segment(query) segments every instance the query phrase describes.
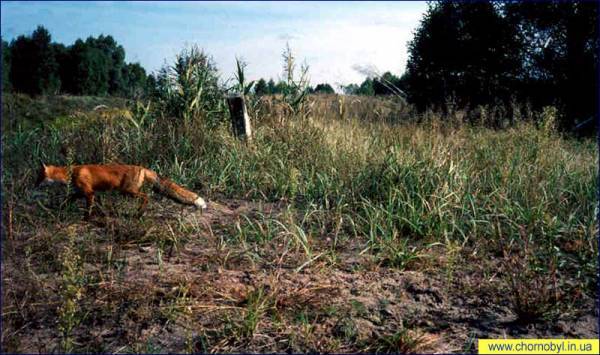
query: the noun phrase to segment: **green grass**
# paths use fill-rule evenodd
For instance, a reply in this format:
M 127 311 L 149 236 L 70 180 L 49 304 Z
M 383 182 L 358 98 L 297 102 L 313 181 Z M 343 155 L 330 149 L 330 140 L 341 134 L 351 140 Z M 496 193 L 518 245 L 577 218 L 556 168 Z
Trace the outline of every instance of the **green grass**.
M 525 264 L 520 264 L 532 279 L 553 274 L 556 289 L 573 286 L 585 294 L 594 295 L 597 254 L 595 209 L 598 155 L 594 141 L 561 136 L 545 126 L 524 121 L 502 131 L 464 124 L 444 124 L 440 117 L 421 124 L 342 118 L 333 105 L 330 111 L 323 108 L 308 119 L 255 119 L 255 138 L 250 146 L 233 139 L 226 121 L 208 130 L 200 117 L 175 123 L 141 111 L 111 110 L 107 115 L 89 110 L 68 122 L 60 117 L 35 126 L 16 127 L 2 131 L 4 209 L 25 202 L 37 206 L 39 199 L 32 188 L 38 164 L 95 163 L 115 162 L 144 165 L 206 196 L 209 200 L 236 199 L 285 203 L 285 211 L 276 215 L 246 215 L 225 229 L 225 246 L 239 245 L 257 261 L 264 259 L 262 248 L 280 243 L 298 255 L 296 269 L 301 270 L 308 264 L 321 263 L 320 252 L 335 256 L 339 248 L 357 245 L 357 254 L 368 255 L 381 267 L 407 271 L 433 266 L 439 254 L 446 254 L 453 269 L 464 249 L 484 262 L 495 261 L 501 276 L 508 278 L 503 287 L 516 296 L 512 306 L 519 315 L 522 307 L 546 310 L 546 305 L 531 305 L 531 294 L 520 291 L 528 280 L 509 278 L 510 255 L 517 255 L 526 246 Z M 200 227 L 181 226 L 168 234 L 156 236 L 146 232 L 152 220 L 131 221 L 129 236 L 140 235 L 139 243 L 156 243 L 160 267 L 167 249 L 183 245 L 190 237 L 201 233 Z M 257 330 L 263 311 L 263 294 L 252 294 L 239 326 L 244 337 L 251 337 Z M 18 220 L 15 228 L 29 228 L 46 220 L 79 220 L 76 208 L 37 210 L 27 219 Z M 411 348 L 415 340 L 401 331 L 381 337 L 371 349 L 387 352 Z M 72 319 L 77 314 L 75 304 L 61 312 L 67 350 L 73 345 L 68 334 L 76 325 Z M 439 268 L 449 279 L 457 277 L 453 270 Z M 532 301 L 546 303 L 555 302 L 551 296 Z M 113 254 L 103 257 L 113 263 L 120 259 Z M 537 280 L 532 287 L 543 287 Z M 71 291 L 67 298 L 75 299 Z
M 127 100 L 122 98 L 110 97 L 77 96 L 63 95 L 42 96 L 34 98 L 21 94 L 2 93 L 2 105 L 3 129 L 15 129 L 20 126 L 25 127 L 29 129 L 51 121 L 68 123 L 86 116 L 86 113 L 101 105 L 108 107 L 119 108 L 124 108 L 127 104 Z
M 65 164 L 67 157 L 60 152 L 71 151 L 75 163 L 119 162 L 145 165 L 209 196 L 222 196 L 270 201 L 286 200 L 301 214 L 312 212 L 345 215 L 339 229 L 364 236 L 373 252 L 387 254 L 383 258 L 401 266 L 418 254 L 413 246 L 424 243 L 458 241 L 463 244 L 491 240 L 488 245 L 520 238 L 521 229 L 539 247 L 560 252 L 560 243 L 577 235 L 587 244 L 593 244 L 594 210 L 597 155 L 593 141 L 567 139 L 525 123 L 503 131 L 467 126 L 456 128 L 435 128 L 413 124 L 395 125 L 332 120 L 328 117 L 315 117 L 312 122 L 291 121 L 278 126 L 264 122 L 257 127 L 253 145 L 249 147 L 234 141 L 225 124 L 208 133 L 199 121 L 186 125 L 173 125 L 154 120 L 139 130 L 118 111 L 111 119 L 93 118 L 86 126 L 49 124 L 42 128 L 4 132 L 4 191 L 9 195 L 27 195 L 38 163 Z M 305 218 L 299 226 L 295 221 L 281 223 L 280 228 L 296 236 L 308 253 L 306 235 L 310 223 L 321 223 L 321 228 L 328 228 L 327 222 Z M 593 248 L 576 259 L 584 268 L 593 269 Z M 251 233 L 253 239 L 270 239 L 259 230 Z

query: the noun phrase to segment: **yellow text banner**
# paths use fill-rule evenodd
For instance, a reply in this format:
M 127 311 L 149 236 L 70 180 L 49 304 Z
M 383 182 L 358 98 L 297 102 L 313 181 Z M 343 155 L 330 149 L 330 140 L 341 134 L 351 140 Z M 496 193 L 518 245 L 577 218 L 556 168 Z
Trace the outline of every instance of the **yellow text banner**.
M 600 341 L 597 339 L 478 339 L 478 353 L 481 354 L 570 354 L 594 354 L 596 355 L 600 353 Z

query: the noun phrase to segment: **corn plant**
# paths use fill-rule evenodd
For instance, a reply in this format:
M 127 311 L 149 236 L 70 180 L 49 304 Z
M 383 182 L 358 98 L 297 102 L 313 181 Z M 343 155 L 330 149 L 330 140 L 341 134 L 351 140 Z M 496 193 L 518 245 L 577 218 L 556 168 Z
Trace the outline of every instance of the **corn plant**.
M 296 59 L 288 43 L 287 44 L 282 55 L 283 61 L 283 72 L 285 80 L 282 93 L 281 103 L 291 112 L 292 116 L 296 116 L 307 117 L 309 114 L 309 109 L 307 103 L 309 88 L 309 77 L 308 72 L 309 68 L 307 64 L 303 63 L 300 67 L 299 74 L 296 74 Z
M 248 65 L 242 58 L 236 57 L 236 69 L 235 78 L 236 82 L 234 86 L 230 90 L 232 89 L 236 91 L 246 97 L 250 94 L 253 87 L 255 83 L 255 81 L 246 82 L 245 70 Z
M 224 104 L 222 99 L 224 91 L 219 81 L 219 75 L 213 60 L 202 50 L 195 46 L 181 51 L 176 57 L 174 64 L 170 66 L 166 65 L 161 68 L 157 76 L 157 83 L 156 98 L 158 105 L 158 110 L 161 114 L 188 122 L 199 117 L 209 123 L 213 124 L 220 120 L 221 115 L 224 111 Z

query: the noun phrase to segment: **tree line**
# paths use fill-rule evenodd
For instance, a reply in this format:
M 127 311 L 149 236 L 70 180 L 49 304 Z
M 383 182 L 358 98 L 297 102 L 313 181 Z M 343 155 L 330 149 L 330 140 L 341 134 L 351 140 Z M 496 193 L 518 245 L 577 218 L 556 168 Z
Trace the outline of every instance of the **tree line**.
M 362 95 L 400 95 L 420 110 L 431 108 L 444 110 L 450 105 L 454 108 L 473 108 L 479 105 L 514 106 L 514 103 L 530 105 L 534 109 L 552 105 L 561 111 L 559 124 L 568 129 L 595 114 L 598 103 L 598 4 L 594 2 L 493 2 L 489 1 L 469 2 L 436 1 L 429 3 L 428 8 L 408 45 L 408 59 L 404 73 L 400 77 L 388 72 L 381 75 L 370 73 L 362 83 L 340 87 L 345 94 Z M 138 63 L 124 63 L 125 51 L 111 36 L 88 37 L 85 41 L 80 39 L 70 46 L 53 43 L 47 29 L 40 27 L 30 36 L 20 36 L 9 44 L 2 40 L 3 88 L 31 94 L 68 93 L 82 95 L 109 95 L 134 96 L 156 90 L 157 79 L 152 75 L 148 76 Z M 253 92 L 258 95 L 271 95 L 286 92 L 286 82 L 261 79 L 254 84 Z M 309 93 L 334 93 L 332 85 L 322 83 L 308 89 Z
M 367 77 L 360 85 L 356 84 L 351 84 L 341 87 L 343 92 L 348 95 L 356 95 L 375 96 L 392 95 L 400 91 L 402 95 L 406 95 L 403 90 L 404 86 L 400 77 L 397 76 L 388 71 L 381 75 L 377 75 L 374 73 Z
M 528 104 L 535 108 L 551 105 L 557 107 L 561 113 L 560 122 L 562 128 L 570 128 L 594 115 L 598 106 L 598 2 L 457 2 L 437 1 L 430 4 L 407 48 L 409 56 L 404 74 L 400 78 L 390 73 L 369 77 L 359 85 L 355 83 L 342 88 L 347 94 L 372 95 L 388 95 L 392 93 L 387 83 L 391 83 L 405 94 L 407 99 L 419 109 L 433 108 L 444 109 L 449 103 L 456 108 L 472 108 L 478 105 L 509 105 L 513 103 Z
M 9 43 L 2 39 L 2 89 L 15 91 L 32 95 L 66 93 L 76 95 L 110 95 L 131 97 L 143 94 L 147 89 L 147 77 L 145 69 L 138 63 L 125 63 L 125 49 L 115 41 L 112 36 L 89 37 L 85 40 L 79 39 L 69 46 L 59 43 L 53 42 L 50 33 L 41 25 L 30 35 L 21 35 Z
M 548 105 L 555 105 L 563 112 L 562 121 L 563 129 L 572 126 L 575 121 L 587 118 L 595 113 L 598 103 L 598 31 L 598 2 L 510 2 L 504 3 L 482 2 L 437 2 L 430 6 L 409 46 L 409 54 L 404 83 L 409 100 L 421 108 L 431 105 L 439 105 L 450 97 L 460 106 L 501 103 L 505 104 L 511 101 L 528 102 L 537 107 Z
M 286 88 L 287 83 L 282 80 L 276 83 L 272 78 L 266 81 L 263 77 L 255 82 L 253 89 L 253 93 L 258 96 L 280 94 L 284 92 Z M 330 84 L 326 83 L 321 83 L 314 86 L 308 86 L 308 93 L 315 94 L 334 94 L 335 92 L 334 88 Z

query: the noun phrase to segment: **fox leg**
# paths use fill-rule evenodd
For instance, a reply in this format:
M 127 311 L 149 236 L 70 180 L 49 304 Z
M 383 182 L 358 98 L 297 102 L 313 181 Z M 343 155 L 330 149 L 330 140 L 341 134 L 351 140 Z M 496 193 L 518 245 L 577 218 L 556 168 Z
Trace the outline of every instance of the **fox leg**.
M 92 210 L 94 204 L 94 200 L 95 198 L 94 193 L 90 191 L 85 191 L 87 192 L 84 192 L 86 198 L 87 206 L 87 210 L 85 215 L 85 219 L 88 220 L 90 218 Z
M 142 192 L 130 192 L 131 195 L 137 198 L 143 199 L 138 209 L 138 216 L 140 216 L 144 213 L 145 207 L 146 207 L 148 203 L 148 199 L 147 194 L 146 194 Z

